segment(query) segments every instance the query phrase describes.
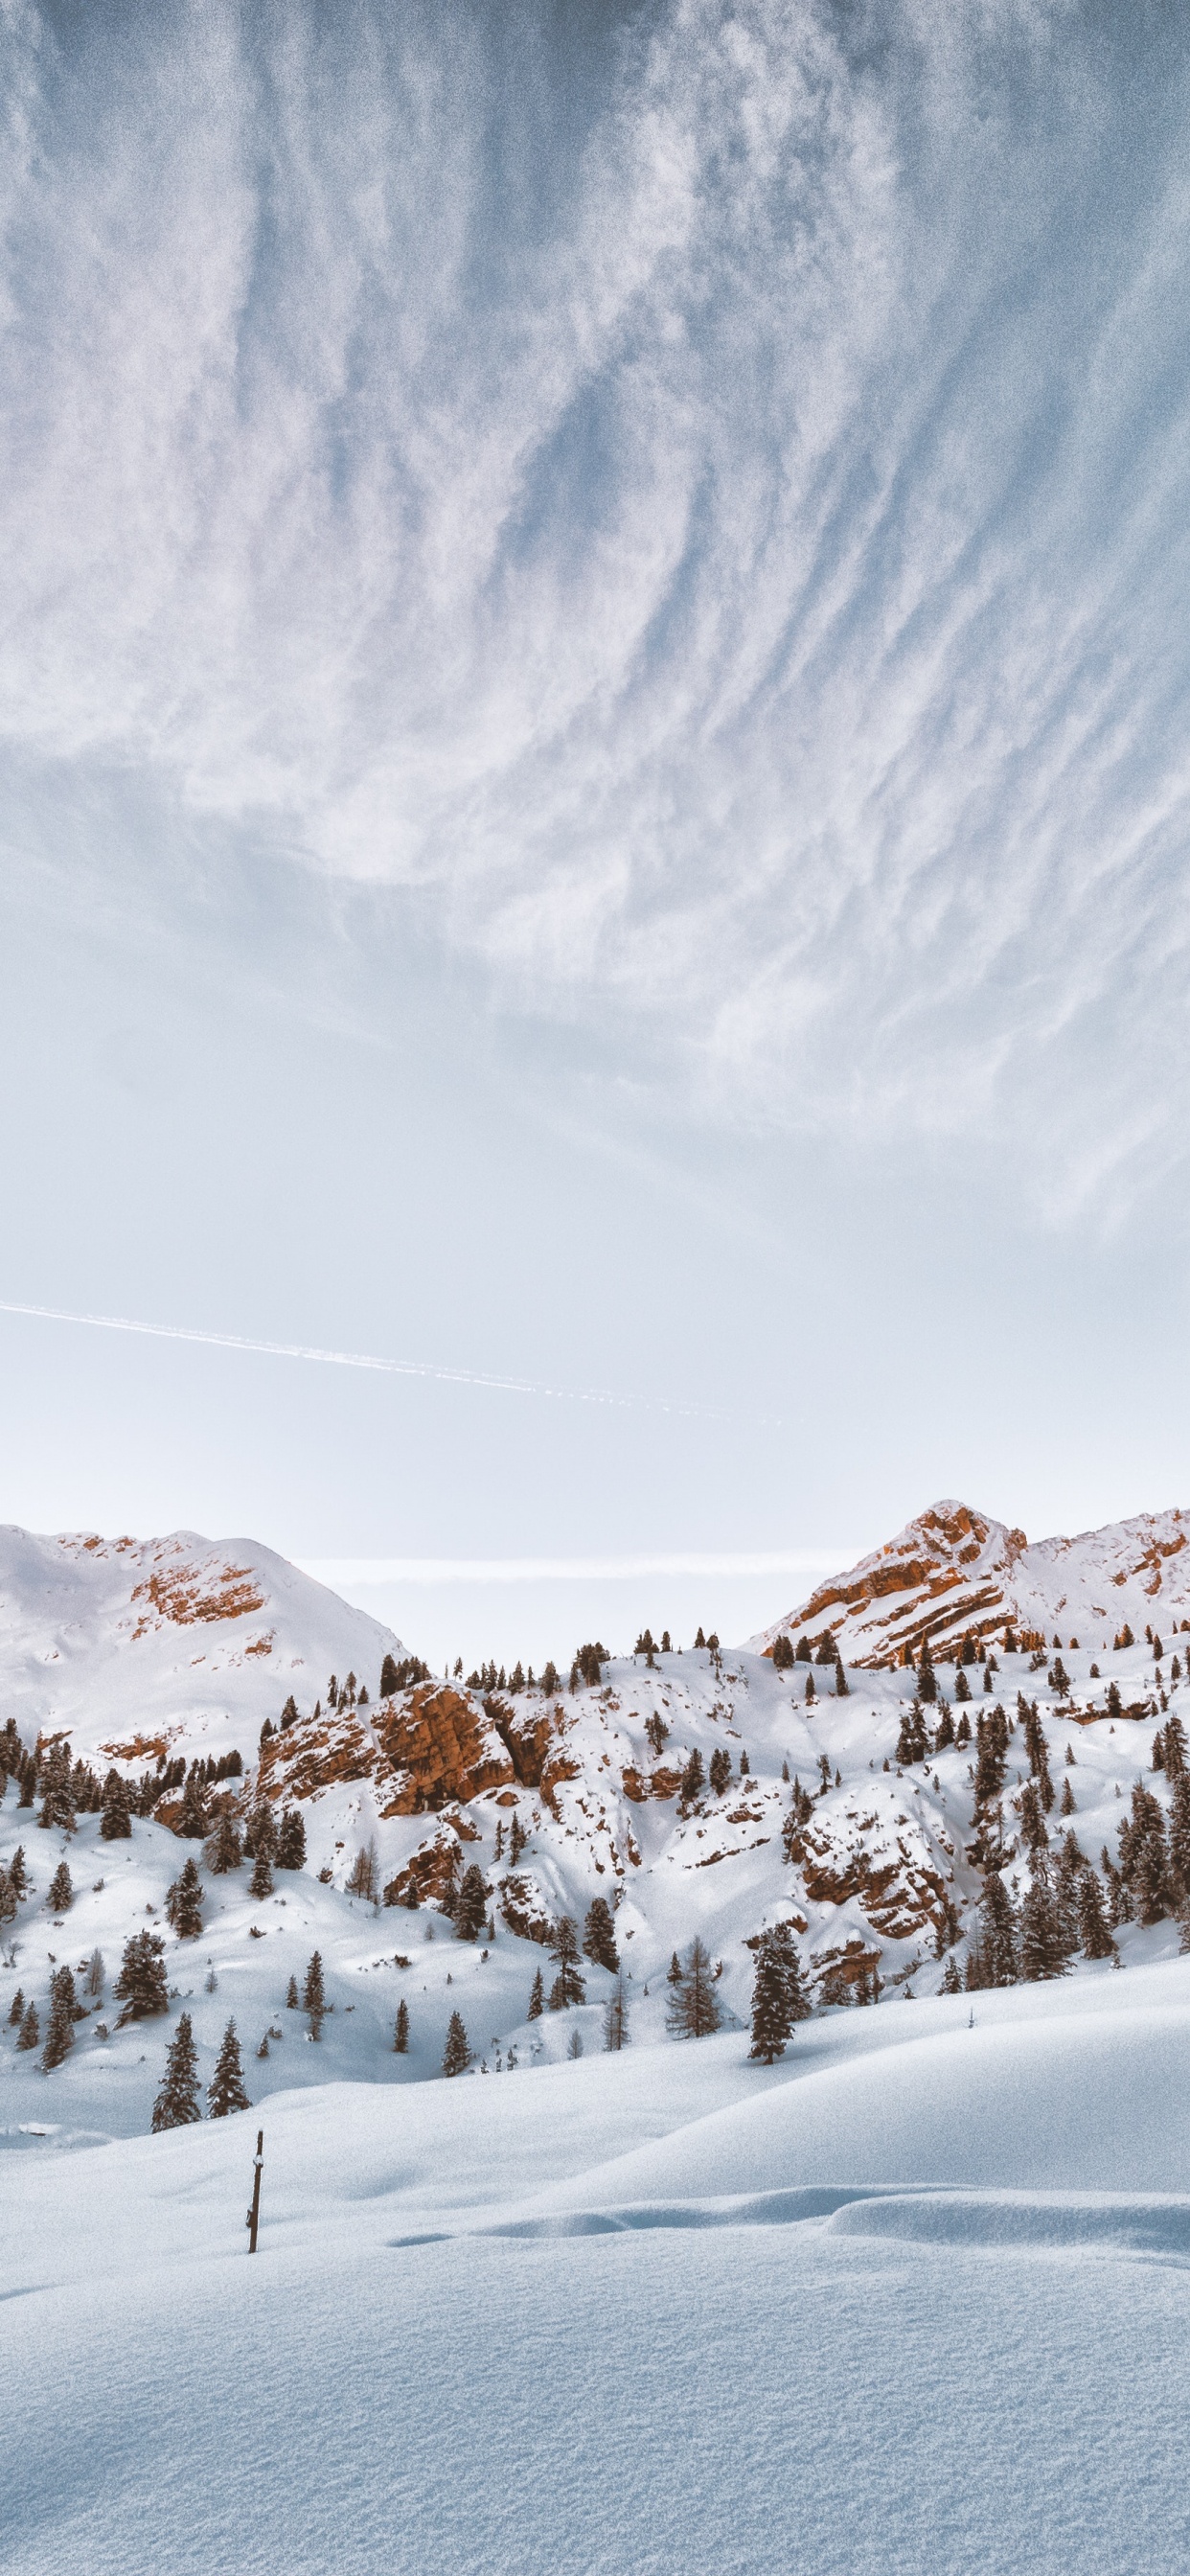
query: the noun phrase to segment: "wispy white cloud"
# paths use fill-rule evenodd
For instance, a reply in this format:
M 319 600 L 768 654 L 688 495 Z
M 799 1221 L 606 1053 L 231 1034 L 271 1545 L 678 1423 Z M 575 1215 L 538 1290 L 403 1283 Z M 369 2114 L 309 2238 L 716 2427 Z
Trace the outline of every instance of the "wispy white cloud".
M 23 756 L 157 765 L 196 811 L 270 830 L 310 866 L 419 893 L 447 939 L 486 959 L 504 991 L 550 1010 L 623 1018 L 710 1108 L 822 1130 L 999 1136 L 1055 1208 L 1160 1177 L 1184 1148 L 1190 396 L 1182 287 L 1190 236 L 1187 73 L 1143 11 L 1106 33 L 1075 8 L 1014 0 L 847 17 L 812 0 L 677 0 L 606 48 L 580 99 L 535 10 L 237 11 L 213 5 L 74 21 L 69 45 L 19 0 L 3 23 L 14 123 L 5 209 L 0 723 Z

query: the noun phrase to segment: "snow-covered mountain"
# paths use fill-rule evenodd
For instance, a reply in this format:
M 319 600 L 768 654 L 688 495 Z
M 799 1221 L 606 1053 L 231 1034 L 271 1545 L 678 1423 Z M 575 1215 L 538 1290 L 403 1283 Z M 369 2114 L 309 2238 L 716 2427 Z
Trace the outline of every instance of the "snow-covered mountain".
M 1076 1643 L 1099 1653 L 1109 1650 L 1126 1625 L 1142 1636 L 1148 1625 L 1174 1627 L 1190 1614 L 1190 1517 L 1177 1509 L 1137 1517 L 1071 1538 L 1053 1537 L 1031 1544 L 1024 1533 L 954 1500 L 940 1500 L 856 1566 L 818 1586 L 805 1602 L 751 1642 L 768 1652 L 777 1638 L 829 1629 L 847 1663 L 873 1667 L 898 1662 L 928 1636 L 936 1657 L 967 1635 L 995 1640 L 1010 1624 L 1028 1646 Z
M 67 1732 L 73 1753 L 103 1767 L 113 1759 L 135 1766 L 184 1753 L 190 1759 L 222 1754 L 235 1745 L 250 1759 L 266 1718 L 275 1721 L 290 1692 L 311 1703 L 331 1672 L 357 1671 L 373 1682 L 386 1651 L 403 1652 L 392 1633 L 265 1547 L 241 1538 L 215 1543 L 188 1531 L 147 1540 L 80 1534 L 44 1536 L 0 1526 L 0 1722 L 10 1717 L 26 1741 Z
M 76 1835 L 41 1830 L 12 1780 L 0 1811 L 0 1865 L 23 1841 L 36 1885 L 11 1925 L 11 1974 L 37 1993 L 64 1935 L 46 1911 L 46 1882 L 64 1856 L 78 1888 L 67 1939 L 112 1959 L 199 1844 L 178 1841 L 180 1791 L 154 1797 L 155 1769 L 240 1750 L 246 1770 L 214 1791 L 243 1817 L 261 1797 L 304 1816 L 307 1868 L 254 1903 L 243 1875 L 204 1876 L 202 1960 L 239 1995 L 246 2036 L 283 2026 L 285 1979 L 317 1942 L 345 2016 L 330 2023 L 318 2066 L 374 2079 L 436 2074 L 461 1978 L 481 1977 L 481 2041 L 564 2054 L 571 2016 L 525 2026 L 529 1989 L 558 1918 L 609 1901 L 639 2038 L 662 2035 L 668 1960 L 699 1933 L 717 1969 L 716 1994 L 729 2020 L 747 2016 L 757 1933 L 791 1921 L 817 2001 L 933 1991 L 969 1952 L 990 1849 L 975 1776 L 980 1717 L 1002 1706 L 1005 1738 L 994 1840 L 1010 1892 L 1022 1896 L 1047 1858 L 1028 1849 L 1021 1809 L 1032 1761 L 1019 1711 L 1034 1702 L 1053 1785 L 1045 1832 L 1055 1855 L 1072 1832 L 1084 1867 L 1114 1856 L 1134 1785 L 1170 1814 L 1170 1772 L 1154 1772 L 1154 1734 L 1185 1695 L 1178 1631 L 1190 1607 L 1182 1516 L 1173 1512 L 1038 1546 L 961 1505 L 942 1504 L 755 1642 L 594 1657 L 547 1689 L 517 1673 L 434 1679 L 386 1631 L 256 1544 L 31 1537 L 9 1530 L 0 1542 L 0 1723 L 11 1716 L 28 1749 L 57 1736 L 101 1774 L 113 1767 L 140 1788 L 131 1846 L 100 1842 L 98 1816 L 80 1812 Z M 481 1971 L 442 1918 L 463 1871 L 481 1870 L 492 1929 Z M 215 2045 L 226 1998 L 208 2005 L 185 1942 L 171 1971 L 190 1995 L 200 2049 Z M 940 1693 L 906 1741 L 919 1676 L 899 1658 L 928 1632 Z M 123 2068 L 143 2126 L 136 2031 L 113 2036 L 105 2053 L 110 2106 Z M 417 2007 L 408 2059 L 391 2054 L 392 2014 L 411 1973 Z M 1166 1920 L 1125 1922 L 1117 1937 L 1146 1954 L 1178 1933 Z M 597 2046 L 609 1971 L 586 1962 L 588 2035 Z M 349 1891 L 359 1855 L 375 1844 L 377 1911 Z M 3 2081 L 36 2088 L 35 2061 L 3 2053 Z M 276 2045 L 260 2087 L 295 2079 Z

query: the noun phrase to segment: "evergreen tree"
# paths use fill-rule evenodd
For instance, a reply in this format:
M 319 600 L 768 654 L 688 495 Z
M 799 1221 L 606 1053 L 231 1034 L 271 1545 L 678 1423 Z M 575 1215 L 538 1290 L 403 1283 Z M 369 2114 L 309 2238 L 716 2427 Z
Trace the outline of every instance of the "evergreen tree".
M 709 1770 L 710 1789 L 715 1796 L 722 1795 L 729 1786 L 732 1776 L 732 1766 L 730 1753 L 723 1747 L 717 1747 L 711 1755 Z
M 835 1673 L 835 1694 L 838 1699 L 850 1695 L 844 1664 L 841 1655 L 836 1658 Z
M 629 2041 L 629 2010 L 625 1992 L 623 1969 L 619 1968 L 615 1992 L 608 1998 L 604 2008 L 604 2048 L 610 2053 L 618 2053 Z
M 23 2016 L 16 2045 L 19 2051 L 31 2051 L 39 2045 L 40 2037 L 40 2023 L 35 2005 L 31 1999 Z
M 1173 1777 L 1170 1809 L 1168 1847 L 1171 1887 L 1180 1910 L 1190 1892 L 1190 1773 L 1181 1768 Z
M 176 1830 L 182 1838 L 198 1840 L 205 1839 L 208 1829 L 208 1816 L 203 1794 L 203 1785 L 196 1768 L 192 1768 L 184 1789 L 181 1812 Z
M 596 1896 L 585 1916 L 583 1947 L 584 1955 L 594 1964 L 614 1973 L 619 1972 L 620 1964 L 611 1911 L 605 1899 Z
M 190 2016 L 184 2012 L 180 2016 L 176 2032 L 168 2052 L 163 2082 L 154 2104 L 152 2118 L 152 2134 L 198 2122 L 201 2118 L 197 2080 L 197 2054 L 193 2040 Z
M 73 2045 L 73 2023 L 77 2013 L 77 2001 L 73 1975 L 68 1966 L 55 1971 L 50 1984 L 50 2013 L 45 2044 L 41 2060 L 42 2070 L 49 2072 L 63 2062 Z
M 48 1902 L 51 1912 L 57 1915 L 64 1915 L 73 1904 L 74 1890 L 68 1864 L 63 1860 L 59 1864 L 50 1883 Z
M 130 1799 L 128 1786 L 124 1779 L 112 1769 L 108 1774 L 104 1790 L 104 1800 L 101 1814 L 100 1837 L 107 1841 L 130 1838 L 132 1833 Z
M 443 2076 L 453 2077 L 465 2071 L 472 2062 L 472 2055 L 463 2023 L 459 2013 L 455 2010 L 450 2019 L 442 2064 Z
M 699 1935 L 694 1937 L 682 1966 L 680 1983 L 674 1987 L 667 2011 L 667 2026 L 673 2035 L 696 2038 L 712 2034 L 720 2027 L 721 2015 L 712 1980 L 709 1957 Z
M 1063 1790 L 1059 1806 L 1059 1812 L 1064 1817 L 1074 1814 L 1076 1810 L 1076 1805 L 1070 1780 L 1068 1775 L 1064 1780 Z
M 284 1705 L 279 1722 L 279 1731 L 284 1732 L 298 1721 L 299 1713 L 294 1696 L 290 1693 Z
M 563 1915 L 556 1924 L 549 1954 L 557 1965 L 558 1973 L 549 1992 L 548 2002 L 550 2011 L 564 2010 L 586 2001 L 585 1983 L 578 1970 L 579 1947 L 576 1927 L 572 1918 Z
M 998 1873 L 991 1872 L 986 1879 L 980 1910 L 979 1951 L 983 1973 L 980 1983 L 990 1986 L 1008 1986 L 1015 1982 L 1018 1974 L 1017 1926 L 1015 1913 L 1010 1895 Z
M 949 1995 L 957 1994 L 962 1991 L 962 1982 L 956 1958 L 953 1951 L 948 1955 L 939 1992 Z
M 299 2009 L 299 1996 L 296 1977 L 291 1975 L 288 1982 L 286 1998 L 286 2008 L 291 2009 Z
M 1187 1760 L 1187 1742 L 1185 1730 L 1175 1710 L 1167 1719 L 1163 1734 L 1164 1769 L 1172 1781 L 1185 1772 Z
M 28 1876 L 23 1846 L 17 1845 L 8 1867 L 9 1879 L 18 1901 L 23 1900 L 28 1888 Z
M 530 2021 L 541 2016 L 544 2010 L 545 2003 L 544 1986 L 542 1972 L 539 1966 L 535 1974 L 526 2017 Z
M 249 1885 L 249 1892 L 254 1900 L 262 1900 L 273 1893 L 273 1878 L 270 1852 L 263 1841 L 258 1845 Z
M 241 1865 L 243 1856 L 241 1840 L 233 1819 L 229 1814 L 223 1813 L 219 1817 L 203 1855 L 212 1874 L 218 1875 L 230 1873 Z
M 320 1953 L 315 1949 L 308 1965 L 303 1989 L 302 2004 L 310 2019 L 310 2036 L 315 2041 L 320 2039 L 322 2023 L 327 2011 Z
M 693 1805 L 702 1794 L 705 1784 L 705 1774 L 701 1753 L 697 1747 L 691 1751 L 682 1774 L 680 1795 L 684 1804 Z
M 956 1674 L 955 1689 L 955 1700 L 959 1703 L 969 1703 L 972 1696 L 968 1679 L 965 1671 L 960 1664 Z
M 276 1866 L 283 1871 L 298 1871 L 304 1866 L 306 1857 L 306 1833 L 304 1820 L 299 1810 L 287 1807 L 282 1814 L 277 1837 Z
M 25 1999 L 22 1988 L 18 1987 L 13 1996 L 7 2017 L 10 2026 L 19 2028 L 23 2018 L 25 2009 Z
M 1022 1837 L 1028 1850 L 1034 1855 L 1048 1846 L 1048 1834 L 1041 1811 L 1038 1788 L 1031 1778 L 1025 1782 L 1017 1802 L 1020 1810 Z
M 1169 1858 L 1163 1810 L 1153 1794 L 1137 1781 L 1132 1791 L 1131 1814 L 1120 1828 L 1120 1872 L 1134 1902 L 1141 1924 L 1154 1924 L 1168 1912 L 1171 1894 Z
M 1080 1877 L 1077 1894 L 1077 1912 L 1079 1939 L 1085 1956 L 1089 1959 L 1101 1959 L 1113 1955 L 1115 1947 L 1106 1919 L 1099 1880 L 1096 1872 L 1088 1865 Z
M 188 1857 L 178 1878 L 168 1889 L 166 1900 L 167 1917 L 180 1939 L 198 1938 L 202 1930 L 202 1889 L 198 1870 L 193 1857 Z
M 471 1864 L 464 1874 L 456 1901 L 454 1918 L 456 1938 L 473 1942 L 479 1937 L 484 1927 L 486 1915 L 487 1893 L 482 1870 L 475 1864 Z
M 944 1701 L 935 1731 L 934 1742 L 934 1753 L 939 1753 L 953 1745 L 955 1739 L 952 1715 L 949 1705 Z
M 259 1798 L 249 1815 L 244 1834 L 244 1852 L 246 1857 L 254 1859 L 262 1849 L 271 1861 L 275 1858 L 277 1841 L 276 1823 L 272 1806 L 266 1799 Z
M 771 1936 L 762 1934 L 758 1947 L 752 1999 L 751 2039 L 750 2056 L 769 2065 L 782 2055 L 793 2027 L 789 2006 L 788 1984 L 784 1963 Z
M 1020 1913 L 1020 1974 L 1028 1982 L 1046 1981 L 1064 1975 L 1067 1971 L 1065 1930 L 1053 1892 L 1044 1879 L 1036 1878 L 1025 1895 Z
M 132 1935 L 125 1944 L 120 1971 L 113 1988 L 114 1996 L 124 2004 L 117 2026 L 168 2011 L 168 1995 L 162 1935 L 142 1930 Z
M 406 2001 L 402 1998 L 398 2006 L 393 2044 L 395 2053 L 404 2054 L 408 2052 L 409 2040 L 409 2013 Z
M 937 1697 L 937 1685 L 928 1636 L 923 1638 L 918 1666 L 918 1685 L 917 1696 L 925 1705 L 932 1705 Z
M 396 1661 L 391 1652 L 387 1652 L 383 1659 L 379 1687 L 379 1695 L 382 1700 L 393 1697 L 400 1687 Z
M 221 2118 L 250 2107 L 243 2081 L 240 2049 L 234 2018 L 227 2023 L 211 2083 L 206 2090 L 211 2118 Z
M 671 1955 L 671 1960 L 666 1973 L 667 1983 L 674 1988 L 681 1986 L 683 1974 L 682 1964 L 675 1948 Z

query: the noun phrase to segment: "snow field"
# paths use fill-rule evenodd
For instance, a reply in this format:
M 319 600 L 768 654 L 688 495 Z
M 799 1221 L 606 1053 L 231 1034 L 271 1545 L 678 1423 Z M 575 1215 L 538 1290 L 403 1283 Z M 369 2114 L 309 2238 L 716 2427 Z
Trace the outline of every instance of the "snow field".
M 806 2025 L 772 2072 L 749 2066 L 740 2034 L 453 2082 L 386 2087 L 334 2083 L 267 2103 L 261 2254 L 249 2261 L 243 2224 L 258 2115 L 66 2153 L 42 2139 L 4 2156 L 7 2386 L 3 2425 L 6 2572 L 79 2576 L 322 2576 L 345 2565 L 406 2576 L 669 2576 L 823 2569 L 855 2576 L 1182 2569 L 1190 2534 L 1180 2475 L 1184 2367 L 1190 2352 L 1190 1960 L 973 1998 L 901 2004 Z

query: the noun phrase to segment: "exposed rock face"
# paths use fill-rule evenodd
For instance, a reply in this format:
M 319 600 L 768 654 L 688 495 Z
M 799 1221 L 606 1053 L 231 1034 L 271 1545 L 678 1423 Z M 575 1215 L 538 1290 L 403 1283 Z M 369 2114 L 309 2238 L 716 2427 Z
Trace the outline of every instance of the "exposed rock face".
M 530 1872 L 510 1873 L 501 1884 L 500 1913 L 507 1926 L 515 1933 L 547 1947 L 553 1936 L 553 1920 L 538 1883 Z
M 356 1713 L 345 1709 L 328 1712 L 321 1720 L 299 1720 L 285 1730 L 265 1739 L 259 1751 L 258 1792 L 273 1801 L 307 1800 L 336 1785 L 370 1777 L 376 1764 L 375 1746 L 370 1732 Z
M 969 1635 L 999 1644 L 1010 1627 L 1025 1644 L 1080 1644 L 1107 1651 L 1125 1618 L 1138 1634 L 1158 1617 L 1171 1626 L 1190 1612 L 1190 1520 L 1178 1510 L 1141 1516 L 1073 1539 L 1053 1538 L 1031 1545 L 1023 1533 L 956 1501 L 938 1502 L 849 1572 L 823 1584 L 798 1608 L 753 1642 L 767 1653 L 780 1633 L 795 1639 L 828 1630 L 850 1665 L 893 1666 L 928 1637 L 937 1661 Z
M 423 1684 L 377 1711 L 374 1724 L 383 1769 L 392 1779 L 384 1785 L 380 1812 L 386 1816 L 407 1815 L 440 1808 L 450 1801 L 466 1802 L 489 1789 L 507 1787 L 514 1779 L 514 1766 L 507 1745 L 484 1710 L 469 1695 L 449 1685 Z
M 385 1906 L 409 1905 L 412 1896 L 419 1907 L 426 1904 L 440 1906 L 457 1884 L 459 1864 L 458 1842 L 443 1833 L 418 1848 L 407 1863 L 384 1888 Z

